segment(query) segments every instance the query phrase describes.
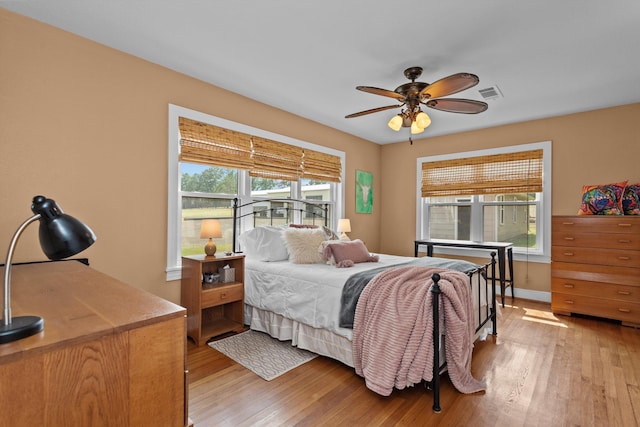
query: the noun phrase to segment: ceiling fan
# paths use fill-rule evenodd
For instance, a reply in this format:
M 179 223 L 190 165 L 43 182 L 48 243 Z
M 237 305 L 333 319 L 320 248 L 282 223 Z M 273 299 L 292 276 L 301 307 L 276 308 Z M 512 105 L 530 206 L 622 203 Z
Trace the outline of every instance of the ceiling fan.
M 431 122 L 429 116 L 421 110 L 420 105 L 443 111 L 467 114 L 475 114 L 485 111 L 488 107 L 487 103 L 470 99 L 452 98 L 441 98 L 449 95 L 468 89 L 478 84 L 479 80 L 478 76 L 470 73 L 457 73 L 441 79 L 431 84 L 415 81 L 422 73 L 422 67 L 410 67 L 405 70 L 403 75 L 412 82 L 400 85 L 394 91 L 367 86 L 357 86 L 355 89 L 374 94 L 393 98 L 400 102 L 400 105 L 391 105 L 363 111 L 347 115 L 345 118 L 352 118 L 400 107 L 402 110 L 389 121 L 388 126 L 397 132 L 402 127 L 411 127 L 411 134 L 421 133 Z

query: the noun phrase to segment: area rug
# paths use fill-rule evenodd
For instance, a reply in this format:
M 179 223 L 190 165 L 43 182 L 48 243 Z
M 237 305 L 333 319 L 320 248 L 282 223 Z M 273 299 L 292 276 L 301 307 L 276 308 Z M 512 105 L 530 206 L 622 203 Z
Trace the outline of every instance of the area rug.
M 267 381 L 271 380 L 317 357 L 315 353 L 293 347 L 290 341 L 279 341 L 264 333 L 250 330 L 245 332 L 216 341 L 209 342 L 209 346 L 219 351 L 250 370 Z

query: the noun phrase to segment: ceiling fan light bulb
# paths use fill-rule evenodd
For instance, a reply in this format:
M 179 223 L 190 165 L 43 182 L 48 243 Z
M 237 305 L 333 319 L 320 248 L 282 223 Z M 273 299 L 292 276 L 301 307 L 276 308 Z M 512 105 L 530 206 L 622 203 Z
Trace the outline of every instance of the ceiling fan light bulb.
M 421 112 L 417 114 L 415 123 L 416 123 L 419 128 L 424 129 L 426 128 L 431 124 L 431 120 L 429 116 L 425 113 L 421 111 Z
M 411 134 L 418 134 L 424 132 L 424 129 L 419 127 L 416 122 L 417 121 L 413 121 L 411 125 Z
M 400 115 L 396 115 L 388 122 L 388 126 L 395 131 L 399 131 L 402 126 L 403 121 L 401 116 Z

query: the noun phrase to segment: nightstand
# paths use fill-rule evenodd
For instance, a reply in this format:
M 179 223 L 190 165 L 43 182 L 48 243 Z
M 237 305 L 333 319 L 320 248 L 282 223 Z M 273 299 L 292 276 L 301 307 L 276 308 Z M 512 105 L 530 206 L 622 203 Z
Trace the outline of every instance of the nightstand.
M 211 338 L 229 332 L 241 332 L 244 328 L 244 255 L 237 255 L 214 257 L 199 255 L 182 257 L 181 301 L 181 305 L 187 309 L 187 336 L 191 337 L 198 346 L 204 345 Z M 235 270 L 235 277 L 232 282 L 203 283 L 203 273 L 218 273 L 219 269 L 227 265 Z M 221 275 L 220 280 L 224 279 Z

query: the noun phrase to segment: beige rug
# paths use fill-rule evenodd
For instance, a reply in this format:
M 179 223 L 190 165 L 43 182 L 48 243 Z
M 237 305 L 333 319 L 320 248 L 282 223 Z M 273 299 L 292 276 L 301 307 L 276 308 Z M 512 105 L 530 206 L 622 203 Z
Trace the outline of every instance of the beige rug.
M 317 357 L 315 353 L 293 347 L 290 341 L 280 341 L 264 333 L 250 330 L 239 334 L 216 341 L 210 342 L 209 346 L 221 352 L 266 380 L 269 381 Z

